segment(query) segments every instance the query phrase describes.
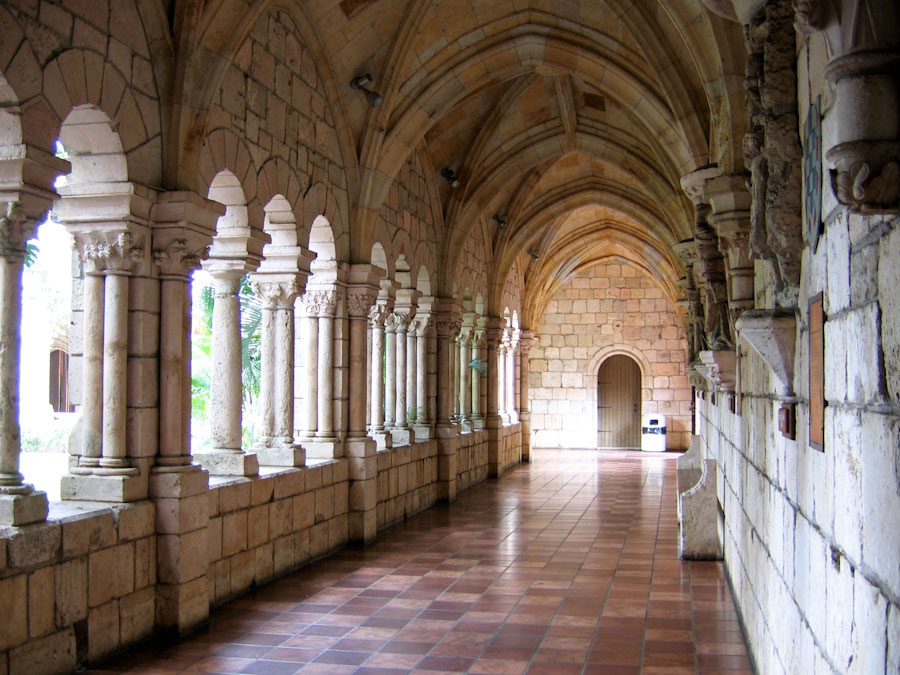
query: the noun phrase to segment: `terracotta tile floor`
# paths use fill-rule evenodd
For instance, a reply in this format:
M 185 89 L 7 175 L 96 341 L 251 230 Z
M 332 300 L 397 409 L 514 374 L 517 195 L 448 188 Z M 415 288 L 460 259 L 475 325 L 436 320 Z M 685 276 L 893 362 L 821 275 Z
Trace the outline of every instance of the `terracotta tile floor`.
M 538 450 L 532 463 L 514 468 L 499 481 L 488 480 L 462 493 L 454 504 L 438 506 L 382 533 L 376 544 L 364 550 L 349 549 L 288 576 L 212 612 L 209 628 L 179 643 L 141 649 L 92 673 L 315 673 L 340 674 L 461 673 L 505 674 L 750 673 L 750 665 L 721 563 L 681 562 L 677 557 L 674 455 L 648 455 L 637 452 L 611 452 Z

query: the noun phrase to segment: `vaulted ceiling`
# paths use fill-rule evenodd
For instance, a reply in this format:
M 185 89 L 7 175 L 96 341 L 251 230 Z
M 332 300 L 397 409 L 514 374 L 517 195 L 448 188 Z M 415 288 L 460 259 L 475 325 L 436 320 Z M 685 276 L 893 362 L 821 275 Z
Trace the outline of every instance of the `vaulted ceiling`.
M 493 269 L 488 296 L 495 306 L 516 259 L 523 261 L 533 311 L 540 311 L 543 296 L 573 274 L 614 254 L 653 272 L 671 290 L 682 271 L 672 245 L 692 236 L 693 206 L 680 187 L 680 177 L 696 169 L 715 164 L 723 174 L 742 170 L 741 140 L 746 126 L 743 87 L 744 42 L 739 26 L 707 11 L 695 0 L 286 0 L 278 6 L 291 6 L 333 95 L 341 100 L 342 141 L 357 163 L 348 169 L 352 206 L 353 256 L 361 260 L 368 252 L 379 209 L 397 172 L 410 153 L 419 152 L 430 160 L 430 171 L 438 192 L 444 237 L 444 264 L 438 279 L 451 277 L 465 240 L 476 226 L 487 232 Z M 202 53 L 228 54 L 271 2 L 213 0 L 195 17 Z M 383 102 L 374 108 L 349 84 L 353 78 L 368 73 Z M 461 183 L 455 189 L 439 175 L 444 167 L 455 171 Z

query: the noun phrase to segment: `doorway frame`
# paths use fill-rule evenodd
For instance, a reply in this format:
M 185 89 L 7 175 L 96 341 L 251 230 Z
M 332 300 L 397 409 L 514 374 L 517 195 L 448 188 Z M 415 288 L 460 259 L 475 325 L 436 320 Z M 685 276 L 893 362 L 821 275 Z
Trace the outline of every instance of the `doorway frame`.
M 585 376 L 593 383 L 591 399 L 594 412 L 592 426 L 594 443 L 592 447 L 597 448 L 596 441 L 598 434 L 599 427 L 597 411 L 598 401 L 598 389 L 597 384 L 600 366 L 609 358 L 618 355 L 624 355 L 633 359 L 640 369 L 640 416 L 644 416 L 646 409 L 646 404 L 652 396 L 653 380 L 650 363 L 645 354 L 640 350 L 630 345 L 622 343 L 617 343 L 599 349 L 589 361 Z

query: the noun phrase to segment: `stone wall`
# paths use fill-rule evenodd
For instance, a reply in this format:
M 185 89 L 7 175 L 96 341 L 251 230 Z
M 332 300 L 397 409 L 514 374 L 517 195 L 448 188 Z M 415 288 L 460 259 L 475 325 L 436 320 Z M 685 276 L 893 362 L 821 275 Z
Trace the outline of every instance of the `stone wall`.
M 438 476 L 437 441 L 431 440 L 402 447 L 377 452 L 378 469 L 376 518 L 378 528 L 382 529 L 435 504 L 437 500 L 437 482 Z
M 457 489 L 462 490 L 485 479 L 488 475 L 488 453 L 487 432 L 482 430 L 462 435 L 458 438 L 457 455 Z
M 530 353 L 529 386 L 535 445 L 551 447 L 595 447 L 597 436 L 597 372 L 606 355 L 625 353 L 635 358 L 642 370 L 642 412 L 667 414 L 667 440 L 669 449 L 686 449 L 690 431 L 691 391 L 685 369 L 687 346 L 678 314 L 655 280 L 629 264 L 610 263 L 595 267 L 564 286 L 548 304 L 536 334 L 537 340 Z
M 742 339 L 740 414 L 731 413 L 728 395 L 698 401 L 700 426 L 707 454 L 718 461 L 720 502 L 724 515 L 723 539 L 725 562 L 758 673 L 879 673 L 900 671 L 900 529 L 896 526 L 900 505 L 900 375 L 898 364 L 900 226 L 897 217 L 856 215 L 836 201 L 825 160 L 822 212 L 823 230 L 817 245 L 804 236 L 792 397 L 784 395 L 764 360 Z M 828 57 L 823 35 L 819 32 L 802 41 L 799 53 L 799 120 L 806 120 L 810 101 L 821 100 L 825 149 L 831 146 L 838 127 L 834 112 L 834 92 L 822 75 Z M 822 292 L 825 312 L 825 439 L 823 451 L 809 445 L 809 299 Z M 757 307 L 776 307 L 779 295 L 775 274 L 767 263 L 756 262 Z M 778 431 L 777 412 L 784 400 L 796 402 L 796 440 L 788 440 Z

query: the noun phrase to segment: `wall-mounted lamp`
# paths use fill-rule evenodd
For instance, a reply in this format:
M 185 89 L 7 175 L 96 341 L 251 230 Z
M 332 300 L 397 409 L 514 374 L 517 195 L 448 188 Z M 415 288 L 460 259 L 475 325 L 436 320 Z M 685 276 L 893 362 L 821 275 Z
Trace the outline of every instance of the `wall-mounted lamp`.
M 540 252 L 536 249 L 530 249 L 526 252 L 531 256 L 533 262 L 539 260 L 540 256 Z
M 363 92 L 369 105 L 374 108 L 379 106 L 383 100 L 381 95 L 366 86 L 372 83 L 372 77 L 369 73 L 353 78 L 350 83 L 351 88 L 355 89 Z
M 503 215 L 497 214 L 493 214 L 493 220 L 497 222 L 499 228 L 505 228 L 508 224 L 508 217 Z
M 441 176 L 445 178 L 449 183 L 451 188 L 455 188 L 459 187 L 460 183 L 459 179 L 457 175 L 454 170 L 446 167 L 440 171 Z

